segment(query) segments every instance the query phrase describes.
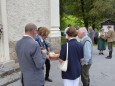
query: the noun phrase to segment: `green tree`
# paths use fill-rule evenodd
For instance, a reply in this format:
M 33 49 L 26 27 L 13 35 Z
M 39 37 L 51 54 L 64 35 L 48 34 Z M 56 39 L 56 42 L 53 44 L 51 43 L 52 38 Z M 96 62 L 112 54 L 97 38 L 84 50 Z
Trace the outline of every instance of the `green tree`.
M 97 25 L 101 22 L 106 19 L 115 19 L 115 3 L 114 5 L 115 1 L 113 0 L 59 0 L 62 2 L 60 2 L 61 4 L 59 5 L 63 4 L 60 10 L 61 16 L 65 16 L 62 14 L 65 14 L 72 15 L 83 20 L 84 22 L 84 26 L 88 28 L 88 26 L 93 26 L 94 28 L 96 24 Z
M 61 29 L 64 30 L 68 25 L 69 24 L 70 24 L 74 27 L 78 26 L 83 27 L 84 25 L 83 20 L 74 16 L 70 15 L 64 14 L 61 20 Z

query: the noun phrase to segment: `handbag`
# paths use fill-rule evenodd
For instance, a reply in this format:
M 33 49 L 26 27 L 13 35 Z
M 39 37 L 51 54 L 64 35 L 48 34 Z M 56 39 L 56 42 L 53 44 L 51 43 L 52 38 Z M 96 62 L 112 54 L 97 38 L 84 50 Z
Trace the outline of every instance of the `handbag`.
M 67 71 L 68 63 L 68 44 L 67 42 L 67 47 L 66 56 L 66 60 L 62 62 L 59 66 L 59 69 L 62 71 L 66 72 Z

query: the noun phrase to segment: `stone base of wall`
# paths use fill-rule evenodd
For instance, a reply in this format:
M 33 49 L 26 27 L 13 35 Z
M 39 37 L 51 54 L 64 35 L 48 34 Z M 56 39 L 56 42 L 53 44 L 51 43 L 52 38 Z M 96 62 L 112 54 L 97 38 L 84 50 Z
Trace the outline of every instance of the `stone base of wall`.
M 60 43 L 61 45 L 61 38 L 59 37 L 52 37 L 48 39 L 50 41 L 51 45 L 50 50 L 53 51 L 59 52 L 61 48 Z
M 19 65 L 17 62 L 16 64 L 14 60 L 13 60 L 5 63 L 0 64 L 0 86 L 7 86 L 7 85 L 12 83 L 20 79 L 20 74 Z
M 50 50 L 52 51 L 59 52 L 61 47 L 60 45 L 61 43 L 61 37 L 51 37 L 49 38 L 48 39 L 48 40 L 51 44 Z M 10 54 L 10 58 L 11 60 L 15 60 L 17 62 L 18 61 L 16 55 L 15 51 L 16 41 L 11 41 L 9 42 Z
M 10 53 L 10 59 L 13 60 L 17 60 L 16 55 L 15 47 L 16 45 L 16 41 L 9 41 L 9 45 Z

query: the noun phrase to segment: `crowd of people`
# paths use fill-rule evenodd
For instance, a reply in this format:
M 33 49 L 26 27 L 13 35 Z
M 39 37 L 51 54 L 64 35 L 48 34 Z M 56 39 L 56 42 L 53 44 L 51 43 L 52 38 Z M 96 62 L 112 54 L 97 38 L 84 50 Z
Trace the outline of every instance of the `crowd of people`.
M 101 28 L 99 33 L 96 29 L 92 30 L 94 29 L 90 30 L 90 34 L 89 37 L 93 40 L 91 41 L 95 43 L 93 44 L 98 44 L 99 55 L 104 55 L 103 51 L 106 50 L 106 44 L 108 44 L 109 55 L 105 58 L 110 59 L 112 58 L 113 45 L 115 41 L 115 29 L 113 28 L 111 28 L 113 27 L 109 25 L 107 28 L 108 32 L 106 32 L 105 33 L 104 28 Z M 92 36 L 92 34 L 93 34 L 93 35 Z
M 92 51 L 93 45 L 93 43 L 98 44 L 99 55 L 104 55 L 103 50 L 107 49 L 106 48 L 106 41 L 108 42 L 109 56 L 105 57 L 108 59 L 111 59 L 112 57 L 112 53 L 113 49 L 112 48 L 113 43 L 115 40 L 115 32 L 112 28 L 111 30 L 111 26 L 108 26 L 108 32 L 106 33 L 105 34 L 102 28 L 100 34 L 97 33 L 99 32 L 95 29 L 91 29 L 93 28 L 91 26 L 88 30 L 84 27 L 78 27 L 74 28 L 69 24 L 67 28 L 65 30 L 66 38 L 65 36 L 66 42 L 66 43 L 62 44 L 61 49 L 59 52 L 59 54 L 53 54 L 53 57 L 59 58 L 58 59 L 61 64 L 64 60 L 65 61 L 67 53 L 67 44 L 68 42 L 68 63 L 67 70 L 66 72 L 62 71 L 62 77 L 64 85 L 65 86 L 79 86 L 80 77 L 83 84 L 83 86 L 90 86 L 90 75 L 89 71 L 92 64 L 92 55 L 93 49 Z M 45 81 L 51 82 L 53 81 L 49 78 L 51 63 L 50 65 L 50 60 L 51 54 L 50 56 L 50 51 L 49 46 L 50 48 L 50 42 L 48 42 L 47 38 L 50 32 L 48 28 L 44 27 L 39 27 L 38 29 L 36 25 L 32 23 L 28 23 L 25 27 L 25 34 L 16 44 L 16 53 L 18 58 L 19 64 L 20 65 L 22 86 L 44 86 Z M 45 70 L 46 68 L 45 77 L 44 76 L 44 63 L 45 65 Z
M 108 32 L 106 32 L 105 33 L 104 28 L 102 28 L 98 31 L 95 27 L 94 29 L 91 27 L 88 28 L 87 34 L 90 38 L 91 39 L 93 44 L 98 45 L 97 49 L 99 50 L 99 55 L 104 55 L 103 51 L 106 50 L 106 44 L 108 44 L 109 55 L 105 58 L 110 59 L 112 58 L 113 45 L 115 41 L 115 29 L 111 27 L 113 26 L 109 25 L 108 26 L 107 28 Z M 78 36 L 76 37 L 77 41 L 81 42 L 80 41 L 80 40 Z M 76 28 L 76 31 L 78 31 L 79 27 L 78 25 Z M 71 27 L 70 23 L 68 26 Z M 68 27 L 64 30 L 66 31 Z

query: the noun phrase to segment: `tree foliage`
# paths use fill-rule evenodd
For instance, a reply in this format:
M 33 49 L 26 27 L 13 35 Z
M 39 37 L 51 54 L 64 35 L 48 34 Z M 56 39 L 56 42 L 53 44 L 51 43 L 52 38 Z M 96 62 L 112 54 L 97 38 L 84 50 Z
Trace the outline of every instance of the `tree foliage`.
M 78 26 L 83 27 L 84 25 L 84 24 L 83 20 L 74 16 L 65 14 L 64 15 L 61 20 L 61 27 L 63 31 L 68 25 L 69 24 L 70 24 L 75 27 Z
M 66 15 L 63 14 L 71 15 L 83 20 L 85 28 L 86 27 L 87 27 L 91 25 L 91 26 L 95 27 L 95 25 L 96 25 L 104 20 L 108 19 L 115 20 L 115 0 L 60 0 L 60 8 L 61 18 L 64 18 L 62 17 Z

